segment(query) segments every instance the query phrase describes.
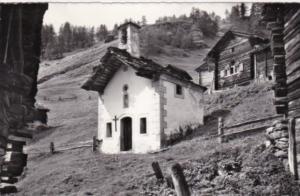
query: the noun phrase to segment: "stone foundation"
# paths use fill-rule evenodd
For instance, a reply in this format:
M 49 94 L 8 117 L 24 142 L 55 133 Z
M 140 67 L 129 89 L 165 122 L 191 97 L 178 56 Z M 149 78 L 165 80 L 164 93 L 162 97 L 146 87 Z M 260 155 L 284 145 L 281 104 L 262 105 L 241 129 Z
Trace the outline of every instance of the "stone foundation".
M 266 142 L 266 146 L 272 148 L 274 155 L 282 160 L 287 159 L 288 157 L 288 145 L 289 147 L 288 138 L 289 138 L 288 131 L 288 120 L 286 119 L 280 119 L 282 120 L 277 120 L 273 122 L 272 126 L 267 129 L 266 132 L 266 138 L 267 138 Z

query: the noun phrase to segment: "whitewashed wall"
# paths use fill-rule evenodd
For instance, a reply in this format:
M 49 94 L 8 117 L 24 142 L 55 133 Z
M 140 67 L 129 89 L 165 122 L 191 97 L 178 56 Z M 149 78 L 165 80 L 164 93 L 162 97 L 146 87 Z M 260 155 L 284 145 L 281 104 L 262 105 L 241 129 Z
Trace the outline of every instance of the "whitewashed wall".
M 164 120 L 166 123 L 164 130 L 164 132 L 167 136 L 177 131 L 181 125 L 182 128 L 186 125 L 196 125 L 203 124 L 204 120 L 204 110 L 203 106 L 200 102 L 201 98 L 202 98 L 203 92 L 190 88 L 187 86 L 183 85 L 183 97 L 181 98 L 175 96 L 175 88 L 176 84 L 174 81 L 172 82 L 163 79 L 163 85 L 166 90 L 164 97 L 166 98 L 166 102 L 164 106 L 165 113 Z M 180 85 L 180 81 L 176 82 Z
M 126 28 L 127 34 L 127 43 L 125 44 L 123 44 L 121 40 L 122 38 L 122 32 L 120 29 L 118 33 L 119 47 L 120 49 L 124 49 L 133 56 L 136 57 L 140 57 L 140 48 L 139 29 L 132 25 L 128 25 Z
M 160 100 L 159 95 L 152 86 L 153 86 L 152 81 L 142 77 L 136 76 L 135 72 L 132 68 L 128 67 L 127 72 L 122 68 L 118 70 L 105 89 L 104 93 L 100 99 L 99 97 L 98 134 L 98 138 L 103 140 L 101 150 L 106 153 L 116 153 L 120 152 L 120 124 L 122 118 L 127 117 L 132 117 L 132 132 L 133 136 L 132 143 L 132 152 L 139 153 L 144 153 L 148 151 L 159 149 L 161 145 L 160 142 Z M 129 108 L 123 108 L 123 102 L 122 98 L 123 94 L 123 87 L 126 83 L 128 85 L 129 101 Z M 140 134 L 140 117 L 147 117 L 147 134 Z M 112 138 L 106 138 L 106 122 L 112 122 Z M 113 119 L 115 115 L 120 118 L 117 122 L 117 131 L 115 131 L 115 124 Z

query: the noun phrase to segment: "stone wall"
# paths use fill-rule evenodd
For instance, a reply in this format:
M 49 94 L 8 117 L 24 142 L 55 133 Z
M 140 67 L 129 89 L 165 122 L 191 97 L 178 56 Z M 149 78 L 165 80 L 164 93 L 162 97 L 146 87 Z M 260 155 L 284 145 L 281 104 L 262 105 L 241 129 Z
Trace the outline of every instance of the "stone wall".
M 287 159 L 288 157 L 288 145 L 289 147 L 288 140 L 289 142 L 288 136 L 289 138 L 288 131 L 288 120 L 286 119 L 280 119 L 282 120 L 277 120 L 273 122 L 272 126 L 267 129 L 266 132 L 266 136 L 267 140 L 266 142 L 266 146 L 272 148 L 274 155 L 282 160 Z

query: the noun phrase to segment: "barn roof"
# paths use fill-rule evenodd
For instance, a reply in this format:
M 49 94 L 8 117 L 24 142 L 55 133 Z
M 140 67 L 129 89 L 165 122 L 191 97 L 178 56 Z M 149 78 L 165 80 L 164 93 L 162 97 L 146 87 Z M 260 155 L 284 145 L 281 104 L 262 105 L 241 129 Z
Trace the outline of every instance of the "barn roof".
M 207 59 L 209 59 L 214 58 L 214 54 L 218 53 L 222 48 L 226 42 L 227 41 L 234 38 L 234 36 L 243 37 L 248 38 L 250 43 L 253 45 L 260 43 L 260 44 L 259 48 L 256 48 L 248 52 L 258 52 L 266 49 L 270 47 L 269 42 L 269 40 L 263 37 L 259 36 L 258 35 L 244 32 L 230 30 L 226 32 L 221 38 L 212 48 L 207 54 L 207 56 L 202 60 L 204 61 L 200 66 L 195 69 L 195 71 L 199 72 L 204 71 L 209 69 L 209 64 L 207 63 Z
M 149 59 L 143 58 L 144 57 L 138 58 L 134 57 L 129 54 L 126 50 L 122 50 L 114 47 L 110 47 L 106 53 L 102 58 L 99 65 L 95 67 L 92 76 L 83 84 L 82 88 L 86 90 L 91 90 L 100 92 L 102 94 L 107 84 L 117 71 L 122 65 L 126 65 L 131 67 L 136 71 L 136 75 L 147 78 L 152 79 L 158 79 L 160 75 L 165 74 L 172 77 L 179 79 L 181 81 L 189 83 L 205 90 L 206 88 L 198 85 L 192 82 L 192 77 L 185 71 L 181 69 L 175 67 L 171 65 L 164 67 Z
M 244 32 L 230 30 L 226 32 L 221 38 L 212 48 L 208 53 L 207 56 L 212 56 L 216 53 L 217 53 L 223 48 L 225 43 L 229 40 L 234 38 L 235 36 L 248 38 L 251 44 L 253 45 L 257 43 L 264 43 L 268 42 L 268 39 L 262 37 L 255 34 Z
M 195 69 L 195 71 L 199 72 L 203 71 L 207 71 L 208 69 L 208 65 L 206 61 L 204 61 L 200 66 Z

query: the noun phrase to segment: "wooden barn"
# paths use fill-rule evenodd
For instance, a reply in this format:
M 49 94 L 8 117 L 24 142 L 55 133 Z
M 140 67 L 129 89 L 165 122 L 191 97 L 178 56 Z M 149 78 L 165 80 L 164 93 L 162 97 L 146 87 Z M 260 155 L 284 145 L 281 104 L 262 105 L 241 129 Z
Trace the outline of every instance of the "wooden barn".
M 255 79 L 255 80 L 260 81 L 273 80 L 273 66 L 269 42 L 268 40 L 262 37 L 252 34 L 234 31 L 228 31 L 223 36 L 208 53 L 203 64 L 199 66 L 196 70 L 199 74 L 199 83 L 213 90 L 227 89 L 239 85 L 246 85 Z
M 13 184 L 18 181 L 17 177 L 21 175 L 26 164 L 28 155 L 23 152 L 23 147 L 26 143 L 26 139 L 32 137 L 32 132 L 27 128 L 26 124 L 36 120 L 40 117 L 45 121 L 47 109 L 35 108 L 35 96 L 37 92 L 37 77 L 40 61 L 41 33 L 43 18 L 44 14 L 48 7 L 46 3 L 37 3 L 35 4 L 0 4 L 0 71 L 0 164 L 0 194 L 17 191 L 15 186 L 8 184 Z
M 264 4 L 262 13 L 263 19 L 267 23 L 267 27 L 271 32 L 270 41 L 274 64 L 274 75 L 275 79 L 274 90 L 275 99 L 274 104 L 278 114 L 284 114 L 285 118 L 289 120 L 289 132 L 288 136 L 289 148 L 289 153 L 288 158 L 290 170 L 297 180 L 300 173 L 300 162 L 299 157 L 300 153 L 299 149 L 300 141 L 300 95 L 300 55 L 299 51 L 300 45 L 300 4 L 296 3 L 288 3 L 284 4 L 276 3 L 268 3 Z

